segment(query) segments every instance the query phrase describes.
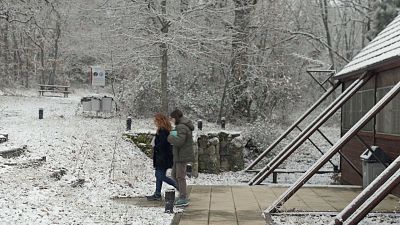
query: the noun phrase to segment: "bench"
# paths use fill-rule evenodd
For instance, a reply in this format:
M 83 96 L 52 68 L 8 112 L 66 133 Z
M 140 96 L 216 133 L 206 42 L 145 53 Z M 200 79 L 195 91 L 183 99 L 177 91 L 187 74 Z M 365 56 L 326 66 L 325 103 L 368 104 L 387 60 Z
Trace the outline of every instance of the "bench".
M 61 93 L 65 96 L 63 97 L 68 97 L 68 95 L 70 92 L 69 90 L 70 86 L 58 85 L 50 85 L 38 84 L 39 88 L 39 90 L 38 91 L 40 96 L 43 96 L 45 92 L 56 93 Z
M 304 173 L 307 171 L 301 170 L 296 170 L 280 169 L 276 169 L 272 172 L 273 178 L 273 183 L 277 183 L 278 175 L 279 174 L 283 173 L 287 174 L 292 173 Z M 316 174 L 322 174 L 331 173 L 335 173 L 335 171 L 331 170 L 327 170 L 329 171 L 317 171 Z M 257 173 L 261 171 L 259 170 L 249 170 L 246 172 L 250 172 Z
M 279 169 L 275 169 L 273 172 L 273 183 L 277 183 L 277 175 L 280 173 L 287 173 L 285 174 L 294 173 L 303 173 L 303 174 L 307 171 L 301 170 L 293 170 Z M 316 174 L 323 174 L 330 173 L 334 173 L 333 169 L 328 171 L 317 171 Z

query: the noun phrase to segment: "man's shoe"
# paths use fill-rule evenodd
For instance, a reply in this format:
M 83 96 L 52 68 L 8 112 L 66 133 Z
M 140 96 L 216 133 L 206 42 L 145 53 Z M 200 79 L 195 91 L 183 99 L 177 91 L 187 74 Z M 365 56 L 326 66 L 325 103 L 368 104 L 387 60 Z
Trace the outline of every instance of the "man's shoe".
M 156 194 L 152 194 L 154 195 L 146 196 L 146 197 L 148 201 L 158 201 L 162 200 L 162 199 L 161 195 Z
M 178 199 L 175 203 L 175 206 L 178 207 L 185 207 L 189 205 L 189 200 L 187 199 L 183 199 L 182 198 Z

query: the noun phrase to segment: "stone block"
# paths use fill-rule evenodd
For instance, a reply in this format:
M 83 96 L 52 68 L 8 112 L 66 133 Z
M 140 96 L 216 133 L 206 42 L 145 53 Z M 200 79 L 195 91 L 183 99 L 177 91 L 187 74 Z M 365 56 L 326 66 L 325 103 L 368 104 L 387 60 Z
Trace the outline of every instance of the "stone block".
M 209 145 L 205 151 L 205 154 L 209 155 L 210 157 L 215 155 L 216 153 L 216 146 L 212 145 L 210 147 Z
M 198 157 L 198 169 L 200 172 L 213 173 L 219 173 L 220 171 L 241 170 L 244 168 L 243 151 L 244 146 L 240 134 L 233 134 L 233 135 L 223 132 L 218 133 L 202 134 L 198 137 L 196 144 Z
M 206 163 L 210 161 L 210 157 L 207 155 L 200 155 L 198 159 L 199 163 L 202 162 Z
M 214 137 L 212 138 L 208 141 L 208 145 L 214 146 L 219 145 L 220 141 L 219 141 L 218 137 Z
M 231 166 L 228 158 L 221 158 L 220 163 L 220 169 L 223 171 L 230 171 L 230 168 Z
M 199 149 L 203 149 L 207 147 L 208 142 L 208 138 L 209 139 L 207 135 L 206 135 L 203 134 L 199 136 L 198 141 L 197 139 Z
M 199 169 L 198 163 L 196 162 L 195 161 L 192 165 L 192 176 L 194 177 L 198 177 Z

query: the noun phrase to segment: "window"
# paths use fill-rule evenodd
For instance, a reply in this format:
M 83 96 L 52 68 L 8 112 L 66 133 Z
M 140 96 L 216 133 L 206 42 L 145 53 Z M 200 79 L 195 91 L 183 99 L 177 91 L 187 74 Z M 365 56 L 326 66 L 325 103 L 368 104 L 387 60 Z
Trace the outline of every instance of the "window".
M 342 125 L 343 129 L 348 130 L 353 126 L 372 108 L 374 104 L 374 89 L 365 89 L 359 91 L 352 96 L 352 98 L 347 101 L 342 108 Z M 362 129 L 364 131 L 373 131 L 373 125 L 374 123 L 372 118 Z
M 382 72 L 375 77 L 376 79 L 373 78 L 363 87 L 348 101 L 342 107 L 342 130 L 348 130 L 358 122 L 360 118 L 366 114 L 374 105 L 375 98 L 374 87 L 377 86 L 376 93 L 376 102 L 383 98 L 384 95 L 388 93 L 395 84 L 400 81 L 400 68 L 395 69 Z M 400 94 L 396 94 L 398 95 L 378 113 L 375 118 L 370 120 L 362 129 L 362 131 L 374 132 L 374 119 L 376 122 L 376 128 L 375 126 L 376 133 L 392 135 L 400 135 Z M 346 89 L 353 81 L 347 81 L 345 85 Z
M 377 117 L 376 128 L 376 132 L 379 133 L 395 135 L 400 135 L 400 96 L 399 94 L 389 103 L 378 113 Z M 377 100 L 379 100 L 383 98 L 385 94 L 387 94 L 393 86 L 389 86 L 387 87 L 378 88 L 377 91 Z
M 376 131 L 377 133 L 393 135 L 400 135 L 400 96 L 398 93 L 397 96 L 389 103 L 377 114 L 376 119 Z M 383 96 L 389 92 L 392 87 L 400 81 L 400 67 L 395 69 L 386 71 L 380 73 L 377 77 L 377 101 L 384 97 Z

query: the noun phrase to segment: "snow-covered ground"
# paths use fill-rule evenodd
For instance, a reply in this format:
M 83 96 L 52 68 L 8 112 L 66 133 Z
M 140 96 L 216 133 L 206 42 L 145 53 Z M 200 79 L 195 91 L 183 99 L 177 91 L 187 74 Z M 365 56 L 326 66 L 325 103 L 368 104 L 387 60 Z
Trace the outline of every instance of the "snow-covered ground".
M 115 116 L 111 118 L 94 118 L 83 114 L 79 105 L 81 97 L 88 95 L 89 91 L 83 91 L 73 94 L 69 98 L 51 97 L 37 97 L 35 92 L 29 91 L 16 96 L 4 96 L 0 91 L 0 133 L 8 133 L 10 141 L 0 144 L 0 151 L 26 145 L 28 151 L 19 157 L 8 159 L 0 157 L 0 224 L 170 224 L 173 215 L 165 214 L 163 208 L 142 207 L 119 203 L 111 199 L 117 196 L 130 196 L 135 197 L 150 194 L 154 191 L 154 179 L 152 163 L 140 150 L 131 143 L 123 139 L 122 134 L 125 129 L 125 116 Z M 227 172 L 218 175 L 200 174 L 198 178 L 190 178 L 188 184 L 215 185 L 245 185 L 243 181 L 249 180 L 252 174 L 241 172 Z M 304 148 L 297 156 L 291 157 L 285 167 L 304 165 L 304 170 L 319 156 L 306 144 Z M 325 224 L 330 217 L 310 216 L 280 217 L 276 218 L 277 224 Z M 132 130 L 154 130 L 152 120 L 147 120 L 133 120 Z M 292 183 L 300 174 L 285 176 L 283 174 L 279 176 L 279 183 Z M 309 182 L 316 184 L 330 184 L 331 178 L 326 175 Z M 380 224 L 390 224 L 400 222 L 390 217 L 379 217 Z M 51 175 L 59 170 L 67 170 L 66 174 L 58 180 Z M 44 120 L 38 120 L 38 108 L 44 108 Z M 79 178 L 85 180 L 82 186 L 73 187 Z M 216 125 L 205 123 L 205 129 L 217 129 Z M 338 130 L 327 128 L 328 132 L 334 133 Z M 47 161 L 41 161 L 45 156 Z M 377 224 L 374 222 L 365 224 Z
M 18 158 L 6 159 L 0 157 L 0 224 L 170 224 L 173 216 L 164 213 L 162 208 L 144 208 L 114 202 L 111 198 L 115 196 L 143 196 L 152 192 L 154 188 L 153 171 L 151 161 L 137 148 L 122 138 L 122 134 L 125 128 L 125 121 L 116 117 L 111 119 L 91 118 L 82 116 L 80 112 L 76 114 L 80 100 L 80 96 L 73 95 L 69 98 L 47 97 L 37 97 L 33 96 L 25 97 L 0 96 L 0 133 L 9 133 L 9 141 L 0 145 L 0 150 L 10 149 L 14 147 L 27 146 L 28 152 Z M 51 177 L 52 173 L 62 168 L 66 169 L 68 173 L 59 180 Z M 83 187 L 74 187 L 70 186 L 78 179 L 85 179 Z M 134 123 L 134 127 L 151 126 L 150 121 L 141 121 L 142 124 Z M 38 108 L 44 108 L 44 120 L 38 120 Z M 47 160 L 41 166 L 32 162 L 45 156 Z

